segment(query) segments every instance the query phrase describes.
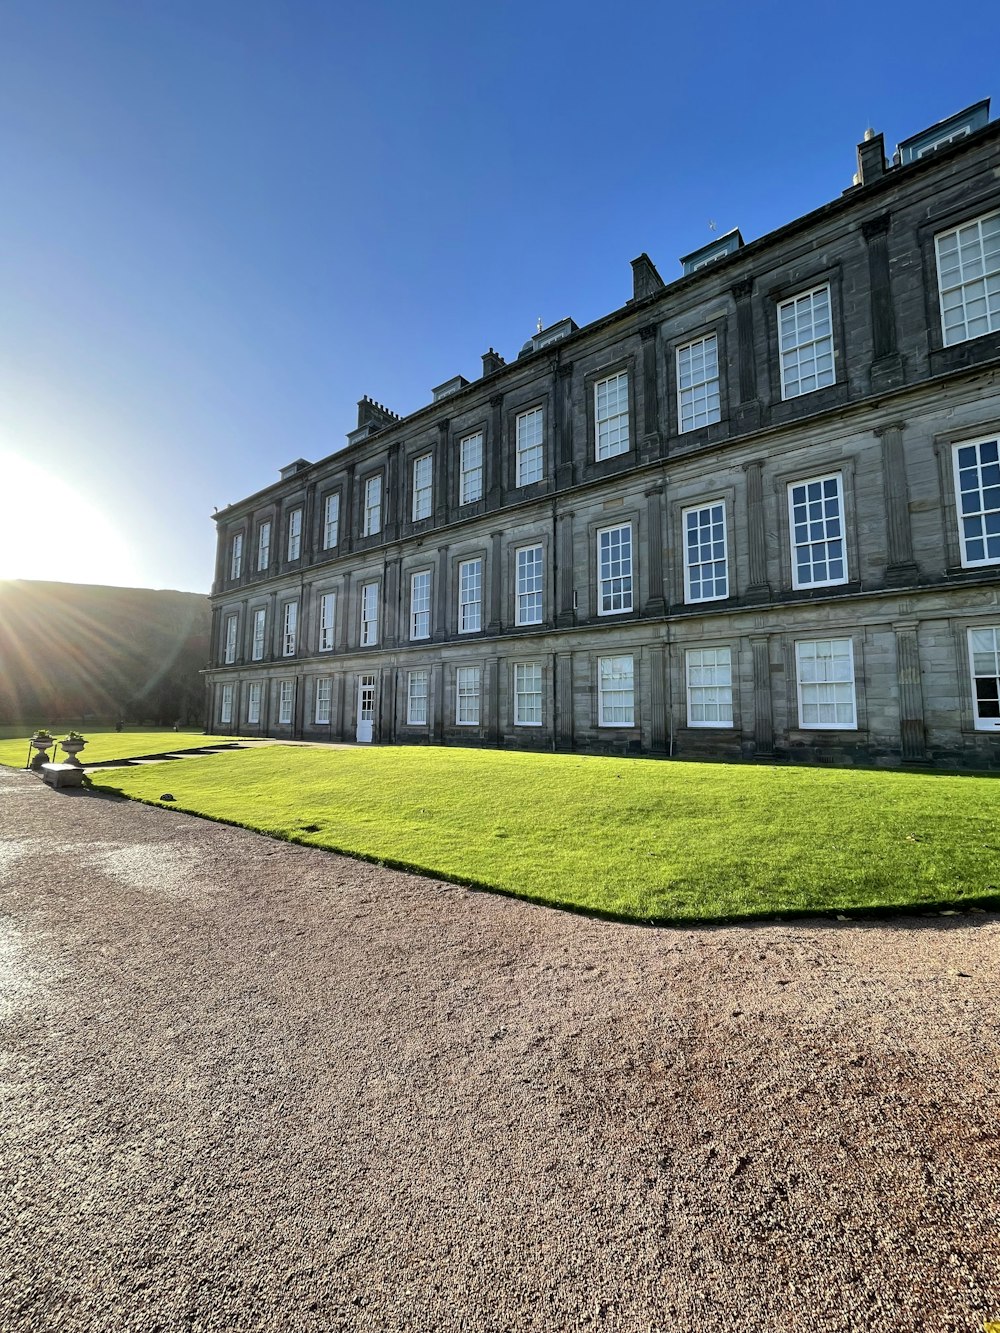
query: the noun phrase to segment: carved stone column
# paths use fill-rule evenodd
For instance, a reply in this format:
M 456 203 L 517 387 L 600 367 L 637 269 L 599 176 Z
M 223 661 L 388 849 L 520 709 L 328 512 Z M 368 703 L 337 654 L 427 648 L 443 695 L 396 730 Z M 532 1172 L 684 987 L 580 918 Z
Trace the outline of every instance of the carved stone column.
M 559 513 L 554 536 L 557 549 L 557 586 L 555 590 L 554 620 L 557 627 L 572 626 L 575 622 L 575 614 L 573 601 L 574 585 L 574 552 L 573 527 L 574 511 L 567 510 Z
M 555 436 L 557 454 L 555 475 L 556 489 L 563 489 L 572 485 L 574 478 L 573 449 L 572 364 L 559 365 L 556 371 L 553 398 L 556 408 Z
M 896 586 L 908 585 L 916 579 L 918 572 L 913 551 L 905 457 L 902 440 L 903 423 L 897 422 L 877 428 L 874 433 L 881 439 L 883 475 L 883 497 L 886 518 L 887 552 L 886 583 Z
M 758 392 L 756 363 L 752 298 L 753 277 L 745 277 L 731 288 L 736 305 L 737 323 L 737 346 L 740 401 L 733 413 L 734 425 L 739 433 L 759 428 L 762 423 L 762 410 Z
M 490 568 L 490 594 L 489 619 L 486 628 L 488 634 L 494 635 L 502 632 L 504 618 L 502 612 L 502 541 L 503 535 L 502 531 L 493 531 L 491 535 Z
M 763 494 L 763 460 L 757 459 L 743 465 L 746 476 L 746 494 L 747 526 L 749 550 L 748 569 L 749 583 L 745 593 L 746 599 L 752 601 L 765 601 L 770 599 L 771 592 L 767 576 L 766 524 Z
M 926 738 L 918 639 L 918 621 L 894 622 L 899 696 L 900 730 L 902 759 L 906 762 L 923 762 L 926 758 Z
M 437 567 L 433 581 L 434 593 L 434 640 L 438 642 L 444 641 L 449 637 L 450 605 L 448 545 L 443 543 L 438 549 Z
M 649 593 L 645 608 L 645 615 L 662 616 L 666 609 L 664 591 L 663 562 L 663 485 L 659 484 L 645 492 L 647 503 L 647 532 L 646 555 L 649 584 Z
M 554 655 L 556 714 L 555 726 L 556 730 L 556 747 L 562 751 L 572 751 L 574 736 L 573 697 L 573 658 L 570 652 Z
M 490 420 L 488 444 L 485 457 L 486 507 L 490 510 L 498 509 L 502 504 L 504 491 L 503 464 L 503 394 L 496 394 L 490 397 Z
M 897 338 L 892 295 L 888 243 L 891 215 L 887 212 L 862 222 L 862 232 L 868 248 L 869 284 L 871 311 L 873 358 L 870 372 L 872 389 L 877 392 L 899 386 L 903 381 L 903 361 L 897 350 Z
M 661 447 L 664 442 L 661 432 L 661 418 L 659 396 L 659 364 L 658 325 L 652 324 L 639 329 L 642 346 L 642 395 L 644 419 L 644 429 L 639 454 L 643 461 L 650 461 L 661 456 Z
M 651 697 L 650 732 L 650 745 L 652 753 L 666 753 L 667 747 L 666 672 L 667 666 L 665 649 L 660 645 L 654 645 L 648 651 Z
M 773 716 L 768 635 L 750 637 L 753 662 L 754 740 L 754 752 L 757 757 L 774 755 Z

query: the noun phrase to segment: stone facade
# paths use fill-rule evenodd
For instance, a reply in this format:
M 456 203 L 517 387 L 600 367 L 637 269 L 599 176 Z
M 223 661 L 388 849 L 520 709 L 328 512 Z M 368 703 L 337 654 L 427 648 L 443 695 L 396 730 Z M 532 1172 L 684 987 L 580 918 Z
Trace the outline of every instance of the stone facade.
M 521 747 L 727 758 L 772 756 L 809 761 L 1000 768 L 1000 715 L 994 720 L 982 630 L 1000 653 L 1000 489 L 991 491 L 990 447 L 1000 434 L 1000 276 L 976 283 L 973 247 L 1000 274 L 993 218 L 1000 208 L 999 125 L 989 124 L 903 167 L 887 164 L 881 134 L 858 145 L 859 182 L 830 204 L 757 241 L 749 242 L 666 285 L 646 255 L 633 263 L 634 298 L 583 330 L 569 322 L 538 334 L 510 365 L 490 349 L 479 381 L 449 380 L 428 406 L 403 419 L 365 398 L 347 447 L 320 462 L 290 464 L 277 484 L 217 514 L 219 549 L 213 596 L 213 663 L 207 675 L 210 730 L 302 738 Z M 967 252 L 958 289 L 966 324 L 944 333 L 939 250 L 957 230 Z M 982 560 L 959 511 L 956 448 L 972 444 L 980 471 L 974 498 L 988 537 Z M 717 544 L 701 569 L 696 532 Z M 975 304 L 985 282 L 985 316 Z

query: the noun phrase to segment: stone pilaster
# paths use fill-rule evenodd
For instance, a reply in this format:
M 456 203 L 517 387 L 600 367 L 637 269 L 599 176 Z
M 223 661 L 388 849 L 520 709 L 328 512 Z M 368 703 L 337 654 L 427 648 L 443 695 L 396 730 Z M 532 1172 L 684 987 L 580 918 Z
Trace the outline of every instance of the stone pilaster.
M 434 505 L 433 509 L 436 525 L 442 525 L 447 522 L 449 510 L 450 419 L 444 419 L 438 423 L 438 438 L 432 471 L 434 494 Z
M 662 645 L 654 645 L 648 651 L 651 698 L 650 727 L 650 748 L 653 753 L 665 753 L 668 746 L 667 710 L 666 705 L 666 654 Z
M 345 571 L 341 593 L 342 601 L 338 650 L 342 654 L 348 652 L 349 642 L 349 626 L 351 615 L 351 590 L 352 574 L 350 570 Z
M 759 428 L 762 423 L 762 413 L 757 382 L 752 295 L 754 278 L 746 277 L 735 284 L 731 289 L 736 304 L 737 324 L 737 347 L 740 401 L 732 414 L 736 430 L 741 433 Z
M 870 372 L 872 390 L 878 392 L 896 387 L 903 382 L 903 363 L 897 349 L 897 337 L 892 294 L 888 242 L 891 218 L 888 212 L 862 222 L 862 232 L 868 248 L 869 285 L 871 312 L 873 359 Z
M 493 531 L 491 535 L 491 545 L 489 561 L 489 581 L 490 593 L 489 618 L 486 626 L 487 632 L 492 635 L 502 633 L 504 622 L 502 599 L 503 574 L 502 555 L 502 531 Z
M 341 516 L 340 533 L 340 550 L 345 553 L 354 550 L 356 533 L 359 529 L 355 508 L 355 466 L 353 462 L 347 465 L 344 486 L 344 510 Z
M 432 707 L 431 728 L 432 738 L 435 743 L 439 744 L 443 742 L 444 732 L 445 681 L 444 677 L 445 667 L 443 663 L 439 663 L 431 669 L 431 687 L 432 693 L 430 702 Z
M 664 537 L 663 532 L 663 488 L 662 483 L 645 492 L 647 504 L 647 536 L 646 545 L 649 587 L 649 592 L 644 614 L 651 616 L 662 616 L 666 609 L 664 591 L 663 556 Z
M 500 660 L 493 656 L 486 663 L 484 686 L 484 706 L 486 711 L 485 730 L 488 743 L 494 747 L 498 746 L 500 737 Z
M 484 461 L 487 509 L 494 510 L 502 505 L 505 486 L 502 474 L 503 460 L 503 394 L 496 394 L 490 397 L 490 423 Z
M 748 544 L 748 585 L 745 591 L 746 599 L 754 601 L 770 600 L 771 592 L 767 576 L 766 526 L 763 491 L 763 460 L 757 459 L 743 465 L 746 477 L 746 497 Z
M 572 391 L 573 367 L 570 363 L 556 367 L 553 400 L 555 404 L 556 416 L 555 426 L 556 458 L 555 481 L 557 489 L 563 489 L 572 485 L 574 478 L 573 453 L 573 424 Z
M 434 625 L 433 636 L 435 641 L 440 642 L 449 638 L 450 610 L 450 591 L 448 545 L 443 543 L 438 549 L 437 567 L 433 581 L 434 596 L 433 601 L 433 621 Z
M 557 627 L 571 626 L 576 622 L 573 601 L 574 586 L 573 537 L 574 510 L 565 510 L 558 515 L 554 537 L 557 555 L 557 586 L 554 591 L 554 620 Z
M 659 397 L 659 352 L 658 325 L 652 324 L 640 329 L 642 349 L 642 394 L 644 421 L 644 430 L 638 455 L 644 461 L 650 461 L 660 456 L 663 439 L 661 431 L 661 417 Z
M 573 750 L 574 734 L 573 701 L 573 658 L 570 652 L 554 654 L 553 665 L 555 677 L 556 715 L 555 723 L 556 745 L 560 751 L 569 751 Z
M 400 635 L 400 596 L 399 579 L 400 561 L 398 555 L 387 559 L 385 566 L 383 579 L 382 636 L 381 642 L 386 649 L 396 648 Z
M 768 635 L 750 637 L 753 665 L 754 743 L 754 752 L 757 757 L 774 755 L 773 715 Z
M 900 732 L 902 759 L 906 762 L 922 762 L 926 760 L 926 738 L 918 639 L 918 621 L 894 622 L 899 694 Z
M 916 579 L 918 570 L 914 559 L 905 456 L 902 439 L 902 423 L 896 422 L 876 429 L 875 434 L 881 439 L 883 475 L 883 497 L 886 518 L 887 552 L 886 583 L 896 586 L 908 585 Z

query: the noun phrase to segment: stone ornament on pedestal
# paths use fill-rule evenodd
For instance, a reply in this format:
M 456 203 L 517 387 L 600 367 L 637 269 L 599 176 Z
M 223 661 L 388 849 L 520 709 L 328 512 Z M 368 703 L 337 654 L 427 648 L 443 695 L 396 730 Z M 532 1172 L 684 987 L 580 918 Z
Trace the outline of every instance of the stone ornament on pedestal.
M 36 771 L 41 769 L 43 764 L 49 761 L 47 752 L 55 743 L 54 738 L 44 730 L 36 733 L 30 739 L 30 744 L 36 751 L 29 764 L 29 768 Z
M 81 763 L 77 757 L 80 751 L 86 746 L 87 742 L 83 737 L 72 733 L 59 743 L 61 748 L 67 756 L 66 762 L 82 767 Z

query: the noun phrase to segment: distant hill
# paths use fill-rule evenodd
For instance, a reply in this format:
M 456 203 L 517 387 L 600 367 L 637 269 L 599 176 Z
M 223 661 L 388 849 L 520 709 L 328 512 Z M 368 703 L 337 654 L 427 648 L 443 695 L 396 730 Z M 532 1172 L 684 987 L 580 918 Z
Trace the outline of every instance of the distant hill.
M 199 673 L 209 662 L 210 604 L 205 594 L 35 581 L 0 581 L 0 724 L 125 719 L 136 722 L 201 724 L 204 714 L 204 685 Z

